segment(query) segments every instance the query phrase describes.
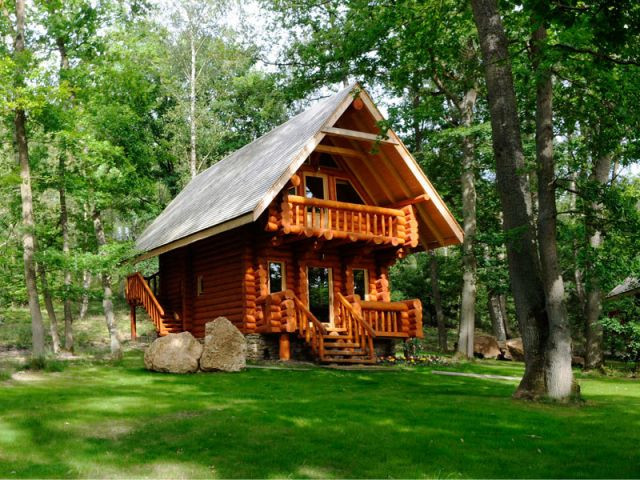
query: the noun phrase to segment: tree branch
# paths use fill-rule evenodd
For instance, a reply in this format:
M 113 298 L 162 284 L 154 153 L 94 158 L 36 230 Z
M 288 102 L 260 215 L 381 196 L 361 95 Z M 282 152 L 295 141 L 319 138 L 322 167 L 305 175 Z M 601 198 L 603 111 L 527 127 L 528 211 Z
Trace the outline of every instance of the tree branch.
M 620 65 L 627 65 L 640 66 L 640 61 L 632 59 L 623 59 L 614 57 L 591 49 L 575 47 L 570 45 L 564 44 L 554 44 L 553 47 L 570 52 L 577 53 L 587 54 L 593 57 L 606 61 Z

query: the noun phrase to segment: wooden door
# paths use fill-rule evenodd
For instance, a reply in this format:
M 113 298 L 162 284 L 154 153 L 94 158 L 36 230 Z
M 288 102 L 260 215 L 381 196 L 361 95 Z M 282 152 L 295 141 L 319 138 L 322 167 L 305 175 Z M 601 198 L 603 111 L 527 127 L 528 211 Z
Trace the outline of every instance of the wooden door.
M 333 326 L 333 288 L 332 269 L 328 267 L 315 267 L 309 266 L 307 270 L 307 281 L 308 303 L 309 309 L 316 317 L 319 321 Z

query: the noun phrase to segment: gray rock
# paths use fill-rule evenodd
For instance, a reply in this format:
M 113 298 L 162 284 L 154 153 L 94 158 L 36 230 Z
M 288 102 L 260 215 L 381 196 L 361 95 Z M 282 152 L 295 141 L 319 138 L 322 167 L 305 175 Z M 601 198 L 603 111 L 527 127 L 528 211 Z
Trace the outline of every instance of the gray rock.
M 158 338 L 152 342 L 145 352 L 144 359 L 145 367 L 150 370 L 169 373 L 188 373 L 197 372 L 199 365 L 199 359 L 202 353 L 203 347 L 191 333 L 187 332 L 183 332 L 176 334 L 169 334 L 163 337 Z
M 205 330 L 204 348 L 200 360 L 200 368 L 204 371 L 213 371 L 217 370 L 231 372 L 240 371 L 246 367 L 247 344 L 244 336 L 229 320 L 224 317 L 218 317 L 214 321 L 206 323 Z

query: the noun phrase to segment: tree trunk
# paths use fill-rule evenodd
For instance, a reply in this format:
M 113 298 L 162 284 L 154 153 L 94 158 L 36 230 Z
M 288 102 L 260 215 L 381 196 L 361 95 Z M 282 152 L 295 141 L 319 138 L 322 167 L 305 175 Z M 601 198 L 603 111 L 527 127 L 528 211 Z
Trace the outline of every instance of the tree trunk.
M 572 252 L 574 264 L 574 271 L 573 273 L 576 290 L 576 294 L 578 298 L 578 302 L 581 309 L 581 313 L 584 314 L 586 303 L 586 294 L 584 284 L 584 278 L 582 269 L 580 268 L 579 249 L 579 243 L 577 237 L 572 238 Z M 572 172 L 570 177 L 569 190 L 569 211 L 575 211 L 577 206 L 577 196 L 576 192 L 577 184 L 577 178 L 578 174 L 576 172 Z
M 462 191 L 464 240 L 462 245 L 463 275 L 463 283 L 461 299 L 460 324 L 457 353 L 469 358 L 473 358 L 474 350 L 474 337 L 477 284 L 477 262 L 474 250 L 476 231 L 476 197 L 474 168 L 475 164 L 475 150 L 472 137 L 467 135 L 462 138 L 463 162 L 461 180 Z M 478 92 L 474 89 L 470 89 L 465 95 L 460 107 L 463 127 L 471 127 L 474 106 Z
M 602 297 L 601 284 L 597 269 L 592 266 L 594 262 L 590 260 L 588 266 L 588 272 L 586 288 L 585 325 L 585 370 L 602 368 L 603 362 L 603 329 L 599 321 L 602 308 Z M 595 256 L 603 244 L 602 234 L 597 225 L 597 218 L 603 207 L 598 201 L 591 202 L 590 213 L 586 218 L 586 228 L 590 250 L 589 257 Z M 595 163 L 590 179 L 601 187 L 608 181 L 612 160 L 611 155 L 599 156 Z
M 80 321 L 84 320 L 88 312 L 89 306 L 89 291 L 91 280 L 92 275 L 89 271 L 85 270 L 83 273 L 83 279 L 82 286 L 83 290 L 82 299 L 79 315 L 79 319 Z
M 507 255 L 513 295 L 525 352 L 525 373 L 514 396 L 518 398 L 537 398 L 545 393 L 545 346 L 548 334 L 548 321 L 545 310 L 544 292 L 540 276 L 532 217 L 531 194 L 525 166 L 512 72 L 508 50 L 508 43 L 497 6 L 497 0 L 472 0 L 473 15 L 478 31 L 482 53 L 491 119 L 493 148 L 496 164 L 497 185 L 504 216 L 503 226 L 506 236 Z
M 488 308 L 492 324 L 492 328 L 494 335 L 499 342 L 506 341 L 507 337 L 506 326 L 506 320 L 504 317 L 504 311 L 502 307 L 503 294 L 489 293 L 488 302 Z
M 542 64 L 542 49 L 547 37 L 545 26 L 540 26 L 532 36 L 532 49 L 537 77 L 536 96 L 536 146 L 538 189 L 538 245 L 541 264 L 542 281 L 545 293 L 545 302 L 549 326 L 549 332 L 546 348 L 546 385 L 547 393 L 551 398 L 564 399 L 571 394 L 573 383 L 573 375 L 571 365 L 571 339 L 564 296 L 564 283 L 558 260 L 557 246 L 555 166 L 553 148 L 552 78 L 550 70 Z
M 190 40 L 191 58 L 190 85 L 190 165 L 190 172 L 193 179 L 197 174 L 197 158 L 196 145 L 197 141 L 196 120 L 195 116 L 196 114 L 196 49 L 193 31 L 191 31 L 189 36 Z
M 73 326 L 72 309 L 72 305 L 70 295 L 72 280 L 71 272 L 68 267 L 70 248 L 68 215 L 66 195 L 66 173 L 65 152 L 62 152 L 59 158 L 59 187 L 60 219 L 62 242 L 62 252 L 65 263 L 65 267 L 63 271 L 63 300 L 65 335 L 65 349 L 70 352 L 73 352 L 73 335 L 72 330 Z M 63 77 L 65 72 L 69 69 L 69 62 L 63 37 L 58 37 L 56 40 L 60 57 L 60 76 Z
M 44 328 L 37 287 L 34 256 L 36 250 L 35 227 L 33 213 L 33 203 L 29 159 L 28 142 L 26 132 L 26 115 L 24 109 L 18 108 L 15 112 L 14 120 L 15 132 L 15 137 L 20 168 L 21 183 L 20 190 L 21 194 L 23 229 L 22 239 L 25 280 L 32 326 L 32 357 L 37 361 L 42 361 L 45 355 L 44 346 Z M 19 58 L 24 50 L 25 10 L 25 0 L 16 0 L 16 35 L 14 45 L 15 56 Z M 23 83 L 22 77 L 19 83 Z
M 59 354 L 60 342 L 58 331 L 57 319 L 49 288 L 45 268 L 38 265 L 38 269 L 41 281 L 42 293 L 50 323 L 50 333 L 52 341 L 52 346 L 54 354 Z
M 439 279 L 437 258 L 434 251 L 429 251 L 430 261 L 430 278 L 432 299 L 436 313 L 436 320 L 437 324 L 439 348 L 441 352 L 445 353 L 448 351 L 447 338 L 447 333 L 442 306 L 441 295 L 438 281 Z
M 103 298 L 103 307 L 106 323 L 110 338 L 110 345 L 111 355 L 113 359 L 118 359 L 122 358 L 122 352 L 115 317 L 112 298 L 113 294 L 112 292 L 111 275 L 106 270 L 102 274 Z M 93 216 L 94 228 L 99 249 L 106 244 L 106 240 L 100 212 L 96 210 Z
M 503 322 L 504 332 L 505 330 L 506 338 L 508 339 L 512 338 L 512 334 L 509 325 L 506 305 L 507 297 L 504 293 L 498 295 L 500 309 Z

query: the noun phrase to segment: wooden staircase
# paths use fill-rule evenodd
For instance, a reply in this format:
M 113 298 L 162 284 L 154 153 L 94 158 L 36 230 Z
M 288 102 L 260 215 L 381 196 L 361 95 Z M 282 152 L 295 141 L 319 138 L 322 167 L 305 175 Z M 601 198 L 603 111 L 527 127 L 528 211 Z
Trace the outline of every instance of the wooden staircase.
M 338 294 L 338 307 L 336 312 L 335 327 L 327 326 L 318 320 L 291 290 L 268 295 L 258 300 L 256 305 L 262 305 L 269 314 L 269 326 L 261 331 L 277 331 L 293 333 L 304 340 L 317 360 L 324 363 L 359 364 L 371 364 L 377 362 L 373 342 L 376 335 L 373 329 L 363 318 L 356 304 L 352 304 L 344 295 Z
M 183 325 L 182 321 L 177 314 L 171 314 L 165 311 L 159 302 L 154 292 L 150 286 L 156 284 L 153 282 L 147 282 L 147 280 L 139 271 L 127 277 L 125 293 L 126 298 L 130 306 L 134 309 L 138 306 L 142 306 L 147 312 L 156 329 L 159 336 L 163 336 L 172 333 L 179 333 L 183 331 Z

